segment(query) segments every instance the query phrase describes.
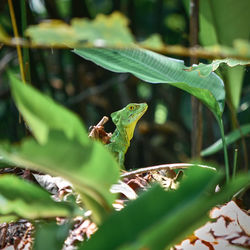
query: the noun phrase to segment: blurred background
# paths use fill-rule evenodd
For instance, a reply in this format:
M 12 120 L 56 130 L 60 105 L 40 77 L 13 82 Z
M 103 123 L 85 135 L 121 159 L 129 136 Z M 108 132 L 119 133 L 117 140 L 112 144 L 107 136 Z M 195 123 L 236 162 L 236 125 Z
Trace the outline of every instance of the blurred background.
M 29 61 L 30 81 L 35 87 L 66 107 L 77 113 L 81 118 L 87 128 L 98 123 L 104 115 L 109 116 L 113 112 L 124 107 L 131 102 L 146 102 L 149 106 L 148 110 L 139 123 L 127 154 L 125 164 L 128 169 L 166 163 L 185 162 L 190 161 L 191 155 L 191 138 L 192 120 L 190 95 L 176 88 L 163 84 L 148 84 L 129 74 L 121 74 L 113 73 L 79 57 L 68 49 L 29 49 Z M 46 19 L 58 19 L 68 22 L 75 17 L 94 19 L 100 13 L 108 15 L 115 11 L 121 12 L 130 20 L 129 27 L 137 41 L 142 41 L 154 33 L 159 34 L 165 44 L 189 47 L 189 15 L 187 9 L 187 1 L 177 0 L 60 0 L 31 0 L 26 2 L 26 9 L 27 25 L 37 24 Z M 19 73 L 19 67 L 15 47 L 1 46 L 0 54 L 0 139 L 16 142 L 26 136 L 24 124 L 18 122 L 19 116 L 10 95 L 6 70 L 10 69 Z M 238 66 L 241 73 L 234 74 L 235 80 L 240 87 L 240 98 L 234 108 L 229 109 L 231 101 L 227 99 L 224 115 L 225 133 L 229 133 L 238 125 L 250 123 L 250 75 L 249 68 Z M 220 138 L 219 128 L 212 114 L 207 108 L 203 107 L 203 148 L 207 147 Z M 229 147 L 229 158 L 232 163 L 234 149 L 239 147 L 239 169 L 249 162 L 246 160 L 250 139 L 245 137 L 245 152 L 243 149 L 241 140 Z M 0 3 L 0 24 L 8 34 L 13 35 L 9 11 L 8 2 L 3 0 Z M 22 36 L 21 1 L 14 1 L 14 7 L 19 32 Z M 205 159 L 223 165 L 224 160 L 222 151 Z M 219 73 L 226 83 L 228 67 L 222 66 Z M 106 132 L 113 132 L 115 127 L 111 120 L 105 125 Z M 170 55 L 172 57 L 184 60 L 186 65 L 190 65 L 190 58 Z M 208 63 L 207 60 L 200 59 L 201 62 Z M 233 5 L 229 12 L 234 11 Z M 206 36 L 210 35 L 208 30 Z

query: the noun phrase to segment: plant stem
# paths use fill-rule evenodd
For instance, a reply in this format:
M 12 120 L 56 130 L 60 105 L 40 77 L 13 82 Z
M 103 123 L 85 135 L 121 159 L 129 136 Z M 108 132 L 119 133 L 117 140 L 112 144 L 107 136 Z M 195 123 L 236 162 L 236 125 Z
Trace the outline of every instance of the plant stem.
M 26 82 L 31 82 L 30 75 L 30 67 L 29 52 L 29 48 L 27 47 L 23 47 L 23 63 L 25 68 L 24 70 Z M 22 35 L 24 38 L 24 33 L 27 27 L 27 21 L 26 4 L 26 0 L 21 0 L 21 12 L 22 30 Z
M 237 164 L 238 149 L 235 149 L 234 154 L 234 160 L 233 171 L 232 178 L 234 179 L 236 174 Z
M 243 152 L 244 162 L 244 166 L 246 173 L 248 170 L 248 154 L 246 142 L 245 137 L 242 132 L 241 129 L 237 116 L 236 111 L 232 103 L 232 96 L 228 82 L 229 81 L 228 76 L 225 71 L 225 74 L 223 74 L 223 78 L 225 78 L 225 83 L 226 93 L 230 93 L 227 96 L 227 105 L 229 109 L 231 116 L 231 120 L 233 128 L 234 129 L 238 128 L 241 135 L 241 141 Z
M 11 19 L 12 24 L 15 38 L 17 39 L 19 38 L 18 31 L 16 23 L 16 20 L 13 5 L 12 0 L 8 0 L 9 9 L 10 13 Z M 17 49 L 18 58 L 20 70 L 21 76 L 22 81 L 25 82 L 25 77 L 23 63 L 22 57 L 22 53 L 21 49 L 20 44 L 17 43 L 16 47 Z
M 191 141 L 192 145 L 191 149 L 193 158 L 199 158 L 202 146 L 202 105 L 199 100 L 198 100 L 193 96 L 191 97 L 192 115 L 192 122 Z M 193 47 L 198 46 L 199 21 L 199 0 L 191 0 L 190 3 L 190 24 L 189 22 L 190 30 L 190 36 L 189 34 L 190 42 L 190 46 Z M 191 65 L 196 64 L 198 64 L 198 58 L 193 55 L 190 58 L 190 63 Z
M 226 182 L 228 183 L 230 179 L 229 164 L 228 158 L 227 147 L 225 139 L 224 128 L 222 118 L 219 118 L 218 121 L 220 129 L 222 139 L 224 154 L 225 167 L 226 177 Z

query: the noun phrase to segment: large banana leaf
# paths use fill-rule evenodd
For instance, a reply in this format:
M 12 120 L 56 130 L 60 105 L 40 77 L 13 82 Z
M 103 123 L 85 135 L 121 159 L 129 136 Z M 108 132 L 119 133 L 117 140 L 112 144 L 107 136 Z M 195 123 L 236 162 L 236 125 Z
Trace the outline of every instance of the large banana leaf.
M 145 81 L 151 83 L 167 83 L 183 90 L 193 95 L 199 99 L 214 113 L 217 118 L 220 118 L 223 112 L 225 95 L 224 86 L 223 82 L 216 74 L 212 73 L 205 77 L 200 76 L 196 71 L 189 72 L 187 71 L 183 61 L 164 56 L 145 49 L 133 48 L 124 49 L 92 48 L 85 48 L 83 49 L 74 49 L 74 52 L 85 59 L 90 60 L 103 67 L 111 71 L 124 73 L 128 72 Z
M 200 9 L 199 13 L 200 19 L 200 41 L 203 46 L 210 46 L 214 45 L 233 46 L 236 39 L 243 39 L 248 40 L 250 35 L 249 15 L 250 7 L 250 0 L 233 1 L 235 0 L 210 0 L 208 1 L 200 1 Z M 234 107 L 237 109 L 240 99 L 243 78 L 245 71 L 243 66 L 236 66 L 238 67 L 224 69 L 223 73 L 226 75 L 228 86 L 228 96 L 231 100 Z

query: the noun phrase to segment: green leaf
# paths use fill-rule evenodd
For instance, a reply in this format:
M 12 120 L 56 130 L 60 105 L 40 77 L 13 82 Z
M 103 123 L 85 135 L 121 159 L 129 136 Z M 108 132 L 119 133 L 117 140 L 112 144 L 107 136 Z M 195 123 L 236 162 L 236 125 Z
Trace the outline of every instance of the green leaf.
M 242 39 L 235 39 L 233 43 L 234 47 L 234 48 L 237 52 L 237 54 L 242 56 L 245 57 L 243 56 L 250 58 L 250 42 L 246 40 Z
M 85 59 L 90 60 L 107 69 L 116 72 L 128 72 L 145 81 L 151 83 L 167 83 L 183 90 L 195 96 L 199 99 L 214 113 L 216 117 L 221 117 L 223 111 L 225 94 L 223 82 L 216 74 L 212 73 L 207 77 L 202 77 L 196 72 L 189 72 L 184 69 L 186 69 L 183 61 L 164 56 L 144 49 L 135 48 L 123 49 L 116 49 L 87 48 L 83 49 L 75 49 L 74 52 Z
M 227 146 L 233 143 L 239 139 L 243 136 L 250 134 L 250 124 L 244 124 L 246 125 L 242 125 L 240 128 L 233 131 L 227 135 L 225 137 L 225 141 Z M 219 140 L 201 152 L 201 156 L 208 156 L 213 154 L 223 149 L 223 146 L 222 139 L 219 139 Z
M 249 22 L 250 0 L 242 0 L 239 2 L 232 0 L 211 0 L 209 1 L 201 1 L 199 14 L 200 18 L 200 36 L 201 44 L 205 46 L 219 45 L 232 47 L 235 40 L 238 39 L 243 39 L 248 40 L 250 36 L 250 26 L 245 24 Z M 225 72 L 228 85 L 229 96 L 236 110 L 239 104 L 243 78 L 245 72 L 244 67 L 239 67 L 236 69 L 229 69 Z
M 43 144 L 47 143 L 49 131 L 53 129 L 63 131 L 68 138 L 74 138 L 83 144 L 86 144 L 88 141 L 88 137 L 87 133 L 80 120 L 77 116 L 63 107 L 57 104 L 51 99 L 40 93 L 30 86 L 22 82 L 11 73 L 9 71 L 9 75 L 11 83 L 11 92 L 17 106 L 29 127 L 31 128 L 31 131 L 39 143 Z
M 131 244 L 133 248 L 129 249 L 141 249 L 145 247 L 149 249 L 170 249 L 174 245 L 193 233 L 194 230 L 198 228 L 205 223 L 208 219 L 208 211 L 216 205 L 224 203 L 228 199 L 224 197 L 230 197 L 238 191 L 248 185 L 250 180 L 250 176 L 238 176 L 237 180 L 232 182 L 221 192 L 217 194 L 212 194 L 209 196 L 200 197 L 195 200 L 191 202 L 181 209 L 177 208 L 173 216 L 169 216 L 156 224 L 154 228 L 150 228 L 140 236 L 135 244 Z
M 0 214 L 6 216 L 11 216 L 15 215 L 22 218 L 30 219 L 45 218 L 49 218 L 59 216 L 69 216 L 73 211 L 73 207 L 67 203 L 61 202 L 57 202 L 53 201 L 50 194 L 38 186 L 12 175 L 2 175 L 0 178 Z
M 139 45 L 144 47 L 145 48 L 149 48 L 155 50 L 162 50 L 164 48 L 164 44 L 160 35 L 156 33 L 157 34 L 152 34 L 152 35 L 142 42 L 139 43 Z
M 245 72 L 245 67 L 241 66 L 236 66 L 238 67 L 231 68 L 227 68 L 225 71 L 228 83 L 228 91 L 229 101 L 230 99 L 235 110 L 236 112 L 238 107 L 239 106 L 242 88 L 243 81 Z
M 217 44 L 232 46 L 234 40 L 239 38 L 244 39 L 249 39 L 250 29 L 249 25 L 243 25 L 249 22 L 249 18 L 250 2 L 247 0 L 241 0 L 240 2 L 236 2 L 233 0 L 219 0 L 221 1 L 213 0 L 209 1 L 202 1 L 200 7 L 200 36 L 202 44 L 206 46 Z M 210 28 L 209 33 L 208 30 L 209 26 Z
M 83 145 L 76 139 L 68 139 L 62 132 L 56 131 L 52 131 L 48 136 L 47 143 L 43 145 L 38 144 L 34 139 L 26 139 L 20 146 L 0 145 L 0 154 L 3 156 L 4 160 L 20 166 L 50 174 L 53 176 L 60 176 L 72 183 L 74 186 L 82 195 L 83 200 L 86 206 L 93 211 L 93 215 L 98 223 L 101 221 L 107 212 L 111 210 L 115 195 L 111 194 L 109 190 L 112 184 L 116 183 L 119 177 L 119 168 L 115 160 L 105 147 L 98 142 L 89 141 L 88 145 Z
M 21 82 L 10 73 L 11 83 L 11 89 L 16 105 L 27 123 L 30 127 L 38 142 L 32 139 L 25 140 L 21 146 L 0 146 L 0 150 L 5 162 L 23 166 L 23 167 L 33 169 L 56 176 L 60 176 L 70 181 L 80 192 L 86 206 L 93 211 L 93 215 L 97 222 L 99 223 L 111 209 L 115 196 L 108 191 L 111 185 L 117 182 L 119 175 L 119 167 L 116 161 L 109 151 L 102 145 L 98 142 L 94 142 L 90 140 L 79 118 L 75 115 L 61 106 L 53 102 L 53 100 L 45 96 L 34 89 L 30 86 L 26 85 Z
M 225 64 L 229 66 L 230 67 L 234 67 L 240 65 L 250 65 L 250 61 L 247 61 L 235 59 L 227 58 L 228 59 L 223 59 L 213 60 L 213 62 L 209 64 L 199 63 L 199 64 L 195 66 L 187 67 L 186 70 L 191 71 L 197 71 L 201 77 L 205 77 L 209 76 L 210 73 L 218 69 L 218 68 L 221 64 Z
M 215 186 L 222 175 L 208 169 L 202 169 L 194 167 L 188 171 L 188 176 L 180 183 L 180 187 L 175 191 L 164 191 L 158 185 L 144 193 L 137 199 L 129 203 L 122 211 L 114 213 L 99 229 L 88 242 L 84 242 L 80 249 L 88 250 L 89 249 L 116 249 L 124 247 L 124 249 L 162 249 L 166 247 L 168 249 L 175 243 L 179 241 L 184 237 L 191 233 L 195 226 L 199 225 L 208 219 L 207 212 L 215 205 L 225 202 L 227 198 L 248 184 L 250 179 L 249 176 L 239 177 L 222 191 L 218 193 L 214 193 Z M 126 247 L 131 246 L 131 248 Z
M 19 220 L 19 217 L 14 215 L 8 215 L 4 216 L 0 216 L 0 223 L 7 223 L 17 221 Z
M 61 225 L 57 225 L 56 222 L 51 222 L 49 223 L 41 223 L 36 226 L 35 236 L 34 249 L 37 250 L 51 249 L 56 250 L 62 249 L 65 240 L 69 233 L 69 230 L 72 224 L 68 223 Z
M 106 46 L 118 46 L 131 45 L 134 39 L 128 27 L 129 20 L 125 16 L 118 12 L 115 12 L 108 16 L 102 14 L 98 14 L 94 20 L 89 20 L 86 18 L 76 18 L 72 20 L 70 25 L 58 20 L 53 20 L 35 25 L 30 26 L 26 31 L 26 35 L 30 37 L 33 42 L 38 45 L 46 45 L 67 46 L 72 47 L 85 45 Z
M 225 64 L 233 68 L 229 68 L 225 71 L 228 77 L 227 78 L 229 81 L 229 83 L 237 83 L 237 84 L 236 88 L 234 85 L 233 90 L 234 91 L 231 90 L 231 99 L 233 103 L 234 107 L 238 107 L 241 91 L 241 84 L 243 76 L 242 67 L 239 67 L 245 65 L 250 65 L 250 61 L 242 60 L 228 58 L 226 59 L 215 60 L 210 64 L 206 64 L 200 63 L 196 66 L 188 67 L 187 70 L 192 71 L 197 71 L 202 77 L 206 77 L 212 72 L 218 69 L 218 68 L 221 64 Z M 232 85 L 230 89 L 229 87 L 229 91 L 232 87 Z

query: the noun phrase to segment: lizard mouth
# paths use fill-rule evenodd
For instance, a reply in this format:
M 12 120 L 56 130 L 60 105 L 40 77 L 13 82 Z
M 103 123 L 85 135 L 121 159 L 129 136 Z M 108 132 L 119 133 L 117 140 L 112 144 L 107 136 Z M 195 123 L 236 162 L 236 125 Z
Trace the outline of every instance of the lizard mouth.
M 143 103 L 143 105 L 141 115 L 140 117 L 147 111 L 148 107 L 149 106 L 145 103 Z

